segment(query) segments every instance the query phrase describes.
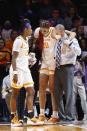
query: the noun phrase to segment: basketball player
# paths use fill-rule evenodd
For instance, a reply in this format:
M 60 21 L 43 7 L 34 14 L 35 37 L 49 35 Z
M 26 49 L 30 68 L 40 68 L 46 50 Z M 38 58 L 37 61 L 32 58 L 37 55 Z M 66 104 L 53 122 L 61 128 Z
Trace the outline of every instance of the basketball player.
M 53 123 L 55 123 L 59 121 L 60 120 L 58 116 L 57 108 L 54 97 L 54 78 L 55 62 L 55 58 L 54 60 L 55 52 L 55 45 L 57 40 L 60 39 L 60 35 L 59 37 L 58 32 L 56 34 L 55 29 L 54 27 L 50 27 L 49 21 L 45 20 L 42 20 L 40 24 L 40 27 L 36 28 L 35 32 L 34 33 L 34 37 L 37 39 L 39 39 L 39 41 L 38 45 L 42 55 L 42 59 L 41 60 L 42 62 L 40 71 L 40 75 L 39 82 L 40 80 L 39 94 L 40 108 L 40 112 L 39 119 L 32 119 L 33 122 L 37 122 L 39 124 L 43 124 L 45 121 L 46 120 L 45 115 L 45 110 L 46 94 L 46 89 L 48 86 L 48 82 L 49 84 L 49 85 L 51 96 L 53 112 L 52 116 L 49 120 L 48 122 Z M 67 31 L 66 31 L 69 35 L 70 33 L 70 37 L 75 37 L 75 33 L 74 33 Z
M 16 38 L 13 45 L 12 56 L 12 64 L 10 70 L 10 77 L 12 90 L 11 103 L 10 101 L 11 111 L 11 125 L 14 126 L 19 126 L 23 124 L 21 120 L 19 120 L 16 114 L 16 108 L 17 110 L 16 105 L 17 97 L 19 92 L 22 87 L 26 87 L 25 88 L 27 92 L 27 101 L 28 115 L 29 119 L 28 120 L 29 122 L 31 117 L 32 119 L 33 115 L 33 103 L 34 93 L 34 89 L 33 87 L 34 83 L 31 75 L 30 70 L 28 66 L 29 63 L 28 62 L 29 56 L 28 51 L 29 53 L 28 40 L 28 36 L 30 36 L 32 32 L 31 26 L 29 21 L 27 20 L 29 19 L 23 19 L 25 20 L 21 21 L 20 32 L 21 35 Z

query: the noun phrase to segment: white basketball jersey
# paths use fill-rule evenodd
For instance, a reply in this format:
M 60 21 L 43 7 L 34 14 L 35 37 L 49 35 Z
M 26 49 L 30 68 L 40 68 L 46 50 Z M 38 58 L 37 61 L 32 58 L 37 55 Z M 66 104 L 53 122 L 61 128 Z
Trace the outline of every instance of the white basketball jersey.
M 26 39 L 25 41 L 22 36 L 18 36 L 14 42 L 13 47 L 13 51 L 17 51 L 19 53 L 17 59 L 16 60 L 16 64 L 17 68 L 19 68 L 23 70 L 26 70 L 28 67 L 28 62 L 29 54 L 28 56 L 29 49 L 28 40 Z
M 44 37 L 44 47 L 42 53 L 42 59 L 46 61 L 53 61 L 54 60 L 54 56 L 55 52 L 54 54 L 56 40 L 52 38 L 52 32 L 54 28 L 55 27 L 50 27 L 48 36 Z

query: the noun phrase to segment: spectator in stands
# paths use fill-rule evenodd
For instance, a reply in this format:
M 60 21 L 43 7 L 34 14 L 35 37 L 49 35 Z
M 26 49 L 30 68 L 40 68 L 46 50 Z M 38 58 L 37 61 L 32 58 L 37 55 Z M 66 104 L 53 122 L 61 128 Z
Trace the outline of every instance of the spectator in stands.
M 74 6 L 73 2 L 70 0 L 61 0 L 59 6 L 60 9 L 63 17 L 65 17 L 68 13 L 70 7 Z
M 86 94 L 85 87 L 83 82 L 82 79 L 84 77 L 84 73 L 83 69 L 82 64 L 81 62 L 77 60 L 75 67 L 74 74 L 73 89 L 73 115 L 76 121 L 78 118 L 78 117 L 76 109 L 76 100 L 77 94 L 79 94 L 81 101 L 82 111 L 83 109 L 84 115 L 83 120 L 87 120 L 87 109 Z
M 0 85 L 1 85 L 3 77 L 6 75 L 6 66 L 7 62 L 10 62 L 11 60 L 11 54 L 10 50 L 5 47 L 5 42 L 1 37 L 0 39 Z
M 51 18 L 49 18 L 50 24 L 51 22 L 51 26 L 56 26 L 58 24 L 63 24 L 64 26 L 64 21 L 61 16 L 61 13 L 59 9 L 53 9 L 52 11 Z
M 3 109 L 3 119 L 5 119 L 9 120 L 10 118 L 10 101 L 12 89 L 10 83 L 10 78 L 9 74 L 7 75 L 3 78 L 2 87 L 2 92 L 1 90 L 2 95 L 2 99 Z M 6 67 L 9 73 L 9 71 L 10 63 L 7 63 L 7 67 Z
M 23 6 L 18 8 L 18 12 L 19 18 L 23 19 L 24 18 L 29 18 L 29 20 L 30 20 L 33 27 L 33 30 L 34 28 L 34 27 L 38 25 L 36 25 L 38 22 L 38 10 L 37 5 L 36 5 L 31 1 L 33 0 L 25 0 Z M 35 21 L 37 22 L 34 22 Z
M 0 110 L 1 114 L 3 114 L 3 107 L 2 109 L 3 105 L 1 95 L 1 89 L 2 91 L 1 87 L 3 78 L 6 76 L 7 72 L 6 70 L 7 62 L 10 62 L 11 60 L 11 54 L 9 50 L 5 47 L 5 42 L 1 37 L 0 40 L 0 104 L 1 110 L 0 108 L 1 112 Z
M 40 5 L 39 16 L 40 14 L 40 19 L 49 19 L 51 15 L 51 13 L 53 9 L 53 5 L 51 4 L 51 0 L 42 0 L 41 4 Z
M 18 35 L 18 32 L 16 30 L 12 30 L 10 35 L 10 39 L 6 40 L 6 47 L 12 52 L 13 43 L 15 39 Z
M 82 18 L 77 16 L 78 17 L 74 17 L 72 20 L 73 24 L 73 28 L 71 30 L 78 33 L 76 34 L 79 35 L 77 34 L 81 35 L 84 35 L 85 38 L 87 38 L 87 26 L 83 24 L 83 19 Z
M 80 43 L 81 49 L 82 49 L 82 53 L 81 58 L 84 64 L 84 74 L 85 76 L 84 83 L 86 91 L 87 94 L 87 39 L 82 39 Z
M 64 19 L 65 21 L 65 25 L 66 29 L 71 30 L 73 26 L 73 22 L 72 19 L 77 16 L 78 16 L 77 10 L 76 7 L 70 7 L 67 13 L 67 14 Z
M 4 24 L 4 26 L 2 30 L 2 37 L 5 41 L 6 40 L 10 39 L 10 35 L 12 30 L 11 23 L 9 20 L 6 20 Z
M 77 35 L 77 38 L 79 42 L 80 46 L 82 50 L 82 58 L 84 62 L 85 67 L 84 65 L 85 69 L 85 86 L 87 91 L 87 65 L 86 67 L 87 63 L 86 61 L 87 59 L 86 60 L 87 54 L 87 41 L 86 43 L 87 39 L 87 26 L 82 25 L 81 19 L 77 18 L 73 20 L 75 21 L 74 22 L 75 28 L 74 28 L 71 30 L 76 31 Z

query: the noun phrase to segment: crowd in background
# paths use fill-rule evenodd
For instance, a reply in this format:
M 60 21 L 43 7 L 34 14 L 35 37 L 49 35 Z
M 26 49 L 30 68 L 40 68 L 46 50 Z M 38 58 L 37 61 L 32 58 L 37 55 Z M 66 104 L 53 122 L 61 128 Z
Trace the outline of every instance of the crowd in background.
M 5 106 L 7 106 L 4 100 L 5 98 L 6 97 L 1 94 L 3 94 L 2 92 L 3 78 L 9 74 L 9 66 L 11 62 L 12 52 L 12 46 L 15 39 L 18 35 L 19 33 L 18 29 L 19 25 L 19 21 L 22 19 L 27 18 L 30 20 L 32 27 L 32 28 L 34 32 L 35 28 L 39 26 L 39 23 L 41 19 L 44 19 L 49 20 L 50 24 L 50 26 L 57 26 L 55 25 L 60 24 L 64 25 L 67 30 L 70 30 L 76 32 L 76 36 L 79 42 L 80 46 L 82 50 L 82 54 L 79 59 L 80 61 L 80 62 L 84 63 L 83 68 L 83 76 L 82 78 L 84 85 L 85 90 L 87 91 L 87 31 L 86 20 L 85 16 L 80 14 L 80 10 L 77 5 L 78 1 L 76 4 L 75 1 L 67 0 L 61 0 L 57 2 L 53 2 L 50 0 L 37 0 L 39 1 L 31 0 L 26 0 L 24 1 L 15 3 L 14 10 L 14 12 L 10 12 L 12 10 L 8 9 L 12 5 L 10 5 L 8 1 L 7 6 L 5 2 L 6 9 L 9 10 L 6 16 L 3 11 L 0 20 L 1 25 L 0 23 L 0 116 L 1 122 L 4 117 L 8 117 L 9 113 L 9 110 L 6 115 L 5 109 L 8 108 Z M 36 73 L 36 75 L 34 75 L 35 71 L 38 72 L 40 64 L 39 61 L 39 54 L 37 54 L 37 57 L 38 61 L 31 69 L 32 75 L 36 82 L 35 88 L 37 88 L 36 91 L 38 91 L 39 87 L 39 77 Z M 38 52 L 37 49 L 35 50 L 36 54 Z M 11 4 L 13 5 L 15 1 L 11 1 L 14 2 Z

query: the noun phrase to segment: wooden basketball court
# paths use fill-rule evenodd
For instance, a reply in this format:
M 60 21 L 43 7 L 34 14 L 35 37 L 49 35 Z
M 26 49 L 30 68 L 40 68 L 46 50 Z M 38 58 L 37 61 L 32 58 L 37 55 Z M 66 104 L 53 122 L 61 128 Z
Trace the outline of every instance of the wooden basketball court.
M 73 124 L 59 125 L 61 124 L 55 125 L 51 125 L 37 126 L 30 126 L 16 127 L 12 127 L 9 125 L 1 124 L 0 127 L 0 131 L 87 131 L 87 122 L 83 123 Z

